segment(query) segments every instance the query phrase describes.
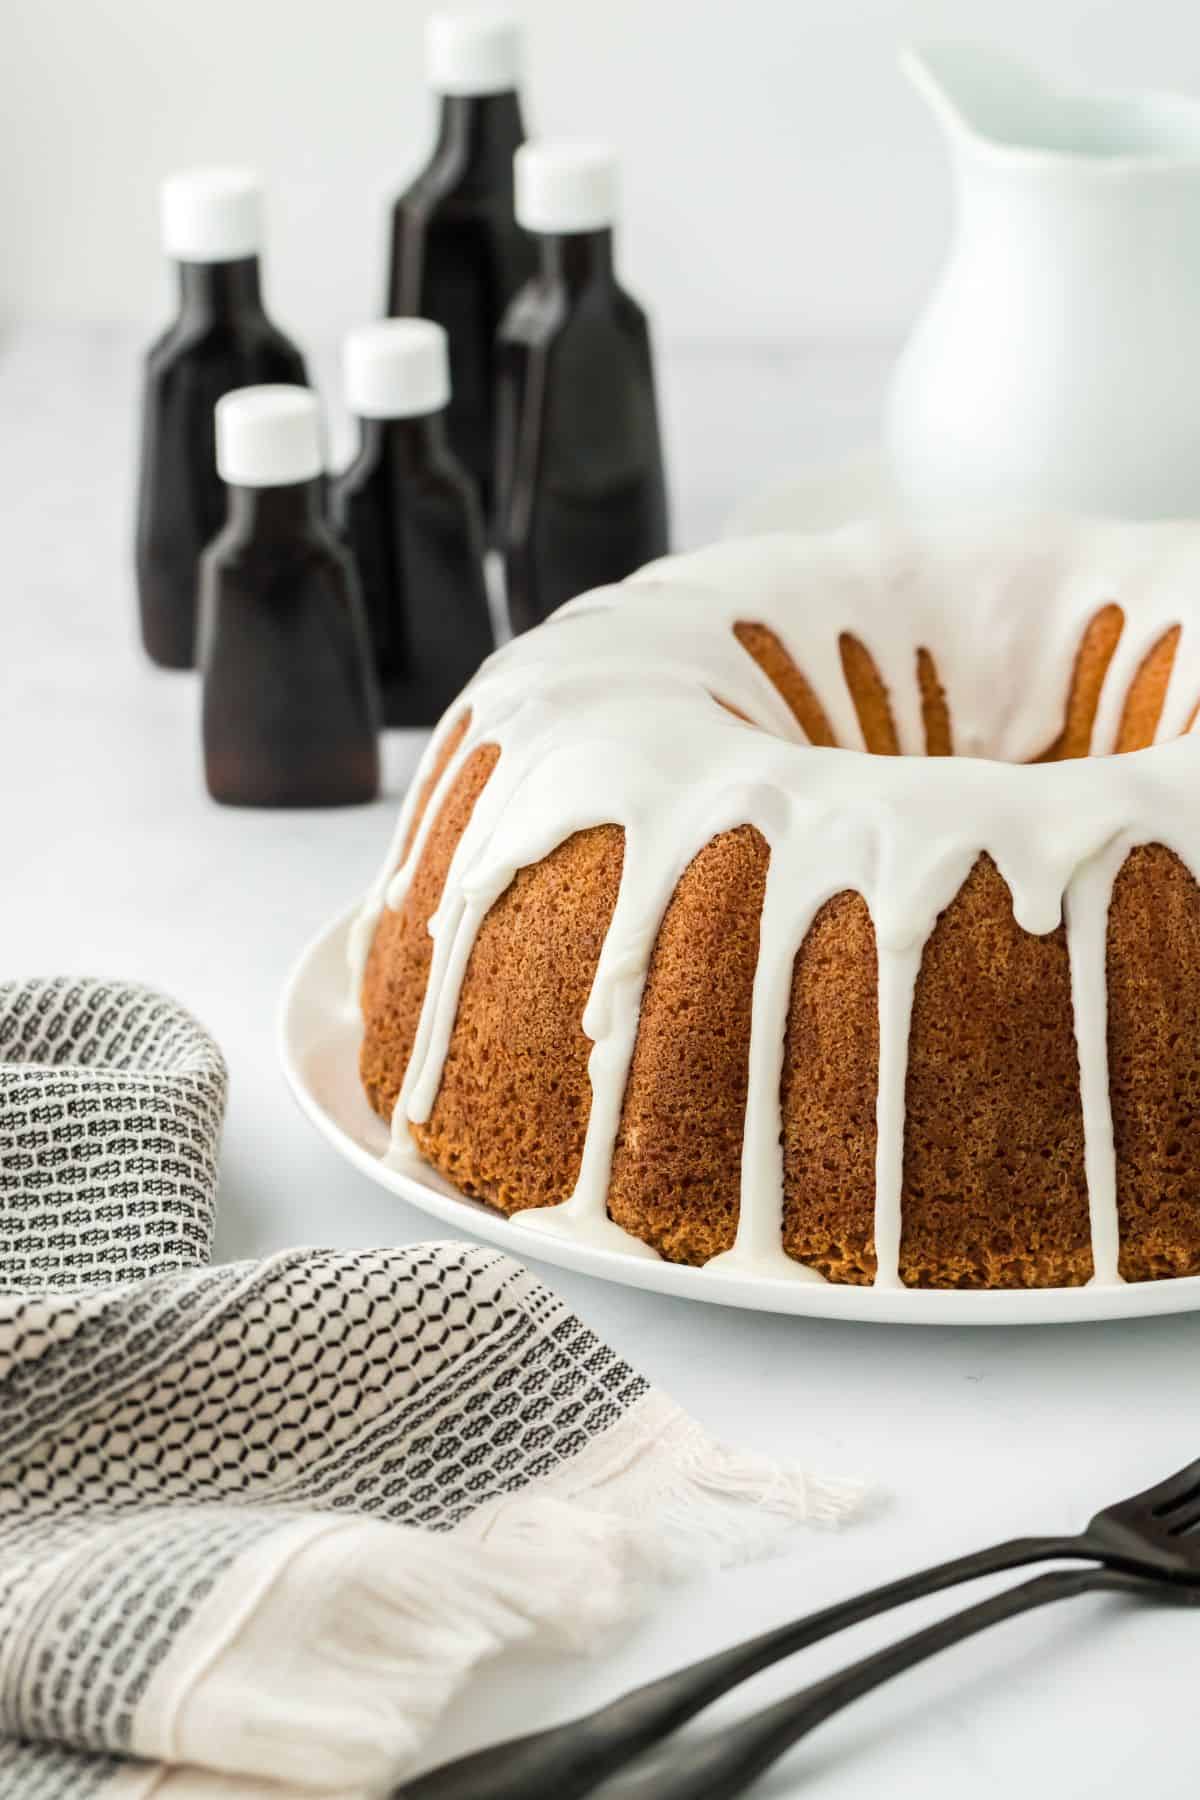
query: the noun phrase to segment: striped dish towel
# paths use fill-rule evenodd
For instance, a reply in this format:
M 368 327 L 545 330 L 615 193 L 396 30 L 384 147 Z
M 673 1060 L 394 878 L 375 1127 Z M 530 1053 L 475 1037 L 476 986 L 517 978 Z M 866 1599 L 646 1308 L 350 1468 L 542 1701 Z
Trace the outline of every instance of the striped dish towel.
M 501 1252 L 453 1242 L 367 1252 L 288 1250 L 257 1264 L 208 1266 L 226 1071 L 216 1046 L 186 1011 L 148 989 L 57 979 L 0 987 L 0 1800 L 216 1800 L 378 1795 L 412 1769 L 434 1718 L 479 1662 L 508 1645 L 587 1648 L 651 1596 L 661 1578 L 763 1551 L 792 1520 L 836 1520 L 856 1510 L 860 1491 L 721 1448 L 589 1331 L 545 1286 Z

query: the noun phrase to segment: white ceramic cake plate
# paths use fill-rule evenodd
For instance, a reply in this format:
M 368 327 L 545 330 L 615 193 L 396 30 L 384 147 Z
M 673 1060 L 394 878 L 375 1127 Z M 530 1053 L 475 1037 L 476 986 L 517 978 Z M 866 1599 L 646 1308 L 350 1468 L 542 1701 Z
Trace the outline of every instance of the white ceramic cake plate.
M 361 1022 L 348 997 L 346 945 L 352 911 L 322 932 L 301 955 L 286 985 L 279 1015 L 279 1049 L 285 1075 L 302 1111 L 342 1156 L 368 1178 L 436 1218 L 456 1234 L 490 1239 L 517 1257 L 549 1262 L 603 1279 L 710 1303 L 775 1312 L 893 1324 L 998 1326 L 1080 1322 L 1156 1315 L 1200 1309 L 1200 1277 L 1107 1287 L 974 1292 L 949 1292 L 801 1283 L 693 1268 L 595 1247 L 535 1231 L 459 1194 L 428 1168 L 418 1176 L 385 1166 L 390 1133 L 368 1105 L 357 1078 Z

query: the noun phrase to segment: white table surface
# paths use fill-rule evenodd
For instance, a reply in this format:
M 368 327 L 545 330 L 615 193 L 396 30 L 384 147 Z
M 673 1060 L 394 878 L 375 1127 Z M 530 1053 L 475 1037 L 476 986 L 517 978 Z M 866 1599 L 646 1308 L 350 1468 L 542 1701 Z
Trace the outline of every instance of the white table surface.
M 301 946 L 372 877 L 420 744 L 414 735 L 389 736 L 387 798 L 378 806 L 323 815 L 247 813 L 212 806 L 201 787 L 196 681 L 152 670 L 136 643 L 129 548 L 138 346 L 126 333 L 25 330 L 0 341 L 0 750 L 5 854 L 0 889 L 0 970 L 13 976 L 65 971 L 142 978 L 172 991 L 207 1023 L 227 1052 L 233 1085 L 223 1153 L 219 1255 L 242 1258 L 295 1242 L 351 1246 L 438 1236 L 434 1223 L 345 1167 L 295 1111 L 275 1062 L 275 1007 L 287 968 Z M 542 1269 L 585 1319 L 720 1436 L 820 1468 L 873 1476 L 892 1496 L 875 1517 L 840 1534 L 799 1533 L 786 1557 L 670 1592 L 637 1634 L 595 1662 L 514 1660 L 477 1680 L 440 1729 L 431 1758 L 552 1720 L 745 1634 L 933 1559 L 1016 1533 L 1073 1529 L 1101 1504 L 1200 1454 L 1196 1401 L 1200 1320 L 1190 1317 L 1035 1330 L 935 1331 L 782 1319 L 671 1300 Z M 880 1790 L 894 1800 L 951 1796 L 1193 1796 L 1198 1762 L 1192 1706 L 1200 1660 L 1200 1618 L 1088 1598 L 1003 1628 L 904 1678 L 827 1727 L 760 1784 L 764 1797 L 815 1791 L 836 1800 Z M 727 507 L 766 479 L 853 450 L 871 430 L 887 360 L 880 347 L 814 348 L 793 353 L 686 352 L 665 359 L 664 392 L 681 543 L 714 534 Z M 705 1731 L 898 1632 L 893 1618 L 768 1673 L 696 1726 Z M 905 1626 L 935 1616 L 931 1607 L 902 1615 Z

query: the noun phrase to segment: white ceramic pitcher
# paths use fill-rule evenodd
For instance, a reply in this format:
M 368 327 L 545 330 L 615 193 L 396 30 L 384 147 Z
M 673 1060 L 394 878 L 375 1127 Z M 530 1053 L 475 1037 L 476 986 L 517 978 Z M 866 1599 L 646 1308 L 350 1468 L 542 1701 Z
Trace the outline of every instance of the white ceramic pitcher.
M 957 226 L 948 263 L 895 369 L 886 412 L 885 439 L 893 476 L 905 500 L 925 506 L 1044 507 L 1136 517 L 1200 515 L 1200 103 L 1169 95 L 1064 93 L 1002 55 L 966 45 L 906 51 L 903 66 L 930 105 L 948 141 L 956 190 Z

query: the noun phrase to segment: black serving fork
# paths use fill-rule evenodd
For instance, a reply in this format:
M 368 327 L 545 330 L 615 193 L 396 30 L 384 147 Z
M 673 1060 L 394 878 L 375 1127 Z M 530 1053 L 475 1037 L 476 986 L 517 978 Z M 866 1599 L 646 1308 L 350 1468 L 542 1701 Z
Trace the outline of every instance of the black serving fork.
M 655 1770 L 649 1784 L 622 1788 L 627 1800 L 728 1800 L 744 1793 L 771 1764 L 825 1720 L 900 1673 L 996 1623 L 1062 1599 L 1095 1592 L 1115 1592 L 1148 1599 L 1200 1606 L 1200 1579 L 1187 1582 L 1159 1575 L 1151 1577 L 1095 1565 L 1041 1575 L 967 1608 L 865 1658 L 721 1731 L 718 1741 L 687 1745 L 666 1769 Z M 1196 1557 L 1196 1573 L 1200 1576 L 1200 1555 Z
M 716 1800 L 736 1793 L 817 1723 L 905 1668 L 1002 1619 L 1077 1594 L 1102 1590 L 1161 1595 L 1165 1586 L 1180 1600 L 1200 1604 L 1200 1533 L 1189 1535 L 1200 1522 L 1200 1461 L 1196 1461 L 1149 1490 L 1101 1510 L 1078 1536 L 1018 1538 L 960 1557 L 840 1602 L 650 1682 L 579 1718 L 459 1758 L 396 1788 L 391 1800 L 529 1800 L 542 1794 L 572 1800 L 591 1793 L 635 1757 L 752 1675 L 791 1654 L 870 1617 L 974 1579 L 1043 1561 L 1076 1560 L 1102 1566 L 1045 1574 L 941 1622 L 724 1731 L 718 1748 L 690 1746 L 672 1772 L 656 1772 L 655 1800 Z

